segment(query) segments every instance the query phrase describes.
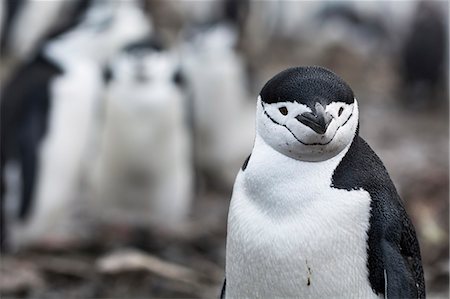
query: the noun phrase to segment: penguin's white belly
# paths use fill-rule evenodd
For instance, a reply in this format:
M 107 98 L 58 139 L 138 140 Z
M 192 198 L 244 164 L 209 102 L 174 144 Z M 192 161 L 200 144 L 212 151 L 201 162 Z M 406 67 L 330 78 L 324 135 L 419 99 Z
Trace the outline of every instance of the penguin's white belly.
M 272 156 L 269 163 L 266 157 L 252 154 L 248 168 L 239 174 L 236 181 L 229 213 L 226 264 L 226 298 L 273 298 L 277 297 L 318 298 L 379 298 L 371 289 L 368 279 L 367 258 L 367 231 L 369 226 L 370 208 L 370 195 L 364 190 L 347 191 L 330 187 L 332 171 L 341 159 L 325 163 L 297 165 L 286 158 Z M 303 177 L 302 173 L 309 175 Z

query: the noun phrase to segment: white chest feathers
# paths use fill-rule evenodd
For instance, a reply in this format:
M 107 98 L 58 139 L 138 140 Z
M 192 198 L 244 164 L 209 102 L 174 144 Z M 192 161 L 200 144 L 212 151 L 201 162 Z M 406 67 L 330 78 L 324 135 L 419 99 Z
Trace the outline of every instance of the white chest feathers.
M 348 147 L 334 158 L 321 162 L 305 162 L 294 160 L 275 151 L 257 135 L 254 149 L 246 169 L 238 174 L 235 184 L 229 213 L 226 264 L 226 298 L 273 298 L 277 297 L 318 298 L 377 298 L 371 288 L 368 280 L 366 239 L 369 225 L 370 196 L 366 191 L 360 190 L 350 191 L 332 188 L 331 183 L 333 172 L 347 151 Z

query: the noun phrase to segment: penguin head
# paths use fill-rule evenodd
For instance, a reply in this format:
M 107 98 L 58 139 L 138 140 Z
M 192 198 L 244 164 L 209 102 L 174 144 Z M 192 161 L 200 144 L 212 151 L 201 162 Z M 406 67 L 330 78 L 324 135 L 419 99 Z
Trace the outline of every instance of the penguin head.
M 171 82 L 176 84 L 178 68 L 178 59 L 175 54 L 167 49 L 161 40 L 155 37 L 151 38 L 147 38 L 128 44 L 115 58 L 111 64 L 111 68 L 112 78 L 120 82 L 132 83 L 136 85 L 140 85 L 159 84 L 163 82 L 167 83 Z
M 279 152 L 294 159 L 305 161 L 323 161 L 335 156 L 351 143 L 357 133 L 358 121 L 358 105 L 351 89 L 342 79 L 332 72 L 322 67 L 295 67 L 286 70 L 276 75 L 265 84 L 258 98 L 256 133 L 270 146 Z

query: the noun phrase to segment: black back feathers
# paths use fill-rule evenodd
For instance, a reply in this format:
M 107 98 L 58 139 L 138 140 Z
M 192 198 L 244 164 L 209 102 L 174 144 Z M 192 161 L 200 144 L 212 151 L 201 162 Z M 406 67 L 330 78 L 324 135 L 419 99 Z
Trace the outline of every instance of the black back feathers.
M 371 198 L 371 208 L 370 225 L 368 233 L 368 259 L 367 264 L 369 275 L 369 281 L 373 290 L 378 294 L 384 294 L 386 298 L 425 298 L 425 286 L 419 245 L 414 228 L 403 206 L 400 198 L 382 162 L 365 141 L 361 137 L 356 136 L 350 148 L 334 172 L 332 179 L 332 187 L 347 190 L 357 190 L 362 189 L 368 192 Z
M 298 102 L 314 108 L 315 103 L 319 102 L 325 105 L 334 102 L 343 102 L 349 104 L 354 103 L 354 98 L 353 91 L 345 81 L 331 71 L 321 67 L 311 66 L 313 67 L 298 67 L 290 68 L 278 74 L 268 81 L 263 88 L 260 94 L 263 102 L 267 103 L 288 102 Z

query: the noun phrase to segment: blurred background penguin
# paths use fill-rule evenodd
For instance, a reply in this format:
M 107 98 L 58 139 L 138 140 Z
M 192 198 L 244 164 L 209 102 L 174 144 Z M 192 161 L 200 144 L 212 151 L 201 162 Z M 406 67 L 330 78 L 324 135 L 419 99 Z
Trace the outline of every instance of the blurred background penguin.
M 100 200 L 93 211 L 93 218 L 101 217 L 103 222 L 130 223 L 136 225 L 152 225 L 162 231 L 179 230 L 187 225 L 186 221 L 192 201 L 193 170 L 190 134 L 187 118 L 186 99 L 181 86 L 182 80 L 180 73 L 179 59 L 176 53 L 168 51 L 158 40 L 147 38 L 127 45 L 112 61 L 109 67 L 111 77 L 105 89 L 104 116 L 99 140 L 100 144 L 96 174 L 92 187 L 97 191 L 92 201 Z
M 256 98 L 263 84 L 276 73 L 288 67 L 303 65 L 319 65 L 329 68 L 351 84 L 361 106 L 360 131 L 385 163 L 415 225 L 421 246 L 428 295 L 435 298 L 448 297 L 448 195 L 448 8 L 447 1 L 368 2 L 328 1 L 285 1 L 75 0 L 67 1 L 5 0 L 0 2 L 1 213 L 2 279 L 0 294 L 13 298 L 92 297 L 217 297 L 223 278 L 227 210 L 235 176 L 252 149 Z
M 11 235 L 14 247 L 30 242 L 46 240 L 56 246 L 78 240 L 81 231 L 72 228 L 83 222 L 73 219 L 82 206 L 80 202 L 80 187 L 89 139 L 94 123 L 95 111 L 103 91 L 102 69 L 111 56 L 131 40 L 145 37 L 151 32 L 148 22 L 141 10 L 132 2 L 91 2 L 80 19 L 52 34 L 44 41 L 36 56 L 24 65 L 5 88 L 2 104 L 2 135 L 4 139 L 6 162 L 18 159 L 21 171 L 21 201 L 19 211 L 20 218 L 25 221 L 18 226 L 18 232 Z M 17 147 L 17 155 L 13 152 Z M 106 48 L 99 52 L 100 47 Z
M 248 154 L 253 142 L 254 114 L 254 106 L 250 99 L 246 74 L 245 65 L 240 54 L 236 49 L 238 40 L 238 31 L 236 25 L 224 19 L 213 23 L 194 25 L 186 30 L 186 37 L 181 46 L 182 70 L 186 79 L 192 101 L 193 126 L 195 159 L 201 172 L 209 178 L 208 183 L 224 188 L 229 190 L 233 183 L 236 172 Z

